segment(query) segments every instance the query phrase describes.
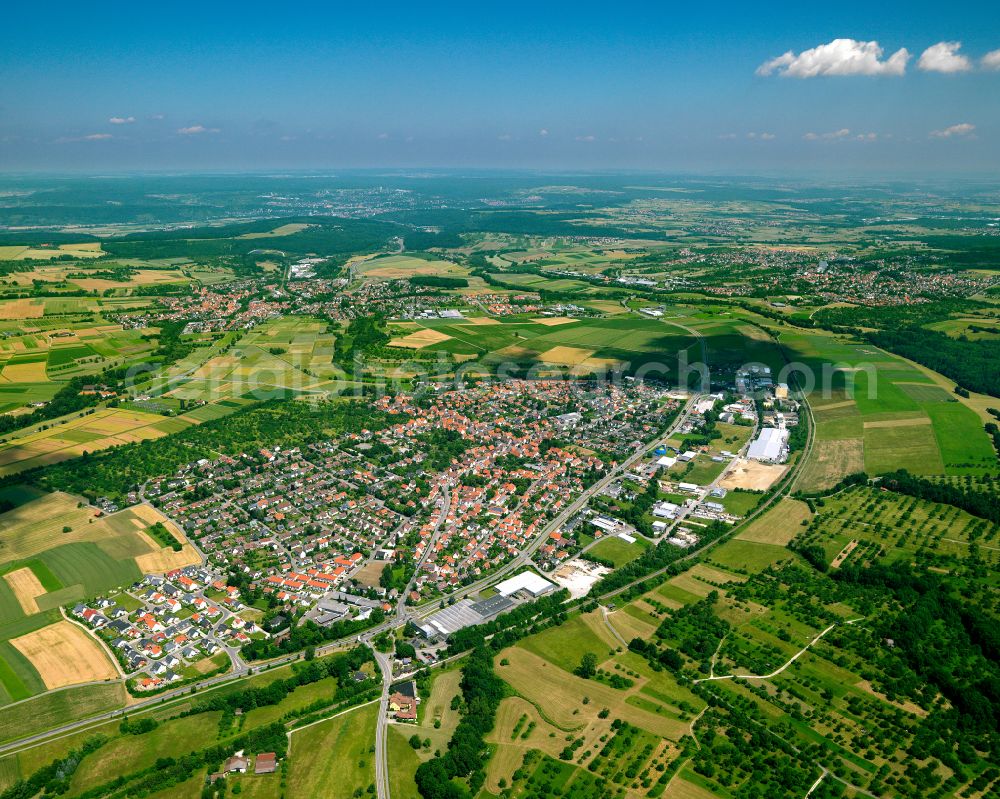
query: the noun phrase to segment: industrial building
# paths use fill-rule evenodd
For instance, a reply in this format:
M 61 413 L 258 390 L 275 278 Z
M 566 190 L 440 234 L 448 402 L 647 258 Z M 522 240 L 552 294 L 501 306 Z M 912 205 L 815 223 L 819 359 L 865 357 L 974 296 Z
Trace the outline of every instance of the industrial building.
M 763 428 L 756 439 L 751 443 L 748 452 L 748 458 L 770 463 L 783 463 L 787 460 L 789 432 L 785 429 L 771 428 Z
M 478 602 L 473 602 L 468 599 L 463 599 L 451 606 L 446 607 L 434 613 L 418 626 L 425 637 L 429 639 L 446 638 L 455 632 L 463 628 L 480 624 L 515 606 L 514 601 L 499 594 Z
M 522 592 L 532 598 L 536 598 L 556 588 L 555 584 L 545 579 L 532 571 L 526 570 L 497 584 L 495 588 L 498 594 L 508 597 Z

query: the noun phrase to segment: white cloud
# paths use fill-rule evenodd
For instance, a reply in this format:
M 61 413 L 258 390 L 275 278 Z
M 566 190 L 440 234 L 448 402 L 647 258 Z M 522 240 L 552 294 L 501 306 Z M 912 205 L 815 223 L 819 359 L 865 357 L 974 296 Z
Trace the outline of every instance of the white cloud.
M 723 140 L 735 140 L 738 136 L 734 133 L 727 133 L 718 135 L 718 139 Z
M 851 131 L 845 127 L 836 131 L 819 134 L 814 132 L 808 132 L 802 137 L 808 141 L 830 141 L 839 140 L 847 138 L 851 135 Z
M 376 138 L 383 141 L 389 139 L 389 134 L 385 132 L 383 132 L 378 134 Z
M 745 138 L 753 140 L 758 139 L 764 141 L 770 141 L 776 138 L 775 134 L 768 132 L 748 132 Z
M 969 137 L 973 135 L 975 130 L 975 125 L 968 123 L 959 123 L 940 130 L 932 131 L 930 135 L 936 138 Z
M 993 70 L 1000 70 L 1000 49 L 998 49 L 990 52 L 983 56 L 981 60 L 981 64 L 983 68 Z
M 220 129 L 216 128 L 208 128 L 200 124 L 187 127 L 182 127 L 176 132 L 181 135 L 198 135 L 208 133 L 215 134 L 220 132 Z
M 961 42 L 957 41 L 942 41 L 926 49 L 919 58 L 917 66 L 920 70 L 948 74 L 964 72 L 971 70 L 972 66 L 970 59 L 959 53 Z
M 539 136 L 543 137 L 547 137 L 549 135 L 549 131 L 547 129 L 543 128 L 539 131 Z
M 164 114 L 155 114 L 150 116 L 151 121 L 152 120 L 156 120 L 157 121 L 166 119 Z
M 575 136 L 576 141 L 585 142 L 592 142 L 596 141 L 596 137 L 593 135 L 584 135 L 580 136 Z
M 115 125 L 119 125 L 130 124 L 135 123 L 136 120 L 134 116 L 124 117 L 119 117 L 115 116 L 108 119 L 109 123 Z
M 904 74 L 910 55 L 906 48 L 899 49 L 888 58 L 883 60 L 883 48 L 875 41 L 864 42 L 852 39 L 837 39 L 797 54 L 789 51 L 760 65 L 756 71 L 757 75 L 768 76 L 776 72 L 784 77 L 809 78 L 820 76 L 879 75 L 899 76 Z
M 109 133 L 94 133 L 76 137 L 61 137 L 55 141 L 62 143 L 67 143 L 91 141 L 103 141 L 115 138 Z
M 508 133 L 503 133 L 498 136 L 498 140 L 503 141 L 509 141 L 513 140 L 513 136 Z

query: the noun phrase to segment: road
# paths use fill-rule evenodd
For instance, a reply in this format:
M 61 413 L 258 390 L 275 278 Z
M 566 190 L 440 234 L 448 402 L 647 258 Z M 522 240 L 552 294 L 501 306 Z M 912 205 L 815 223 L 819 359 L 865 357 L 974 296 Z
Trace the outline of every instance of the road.
M 443 484 L 441 488 L 441 495 L 438 502 L 439 517 L 419 559 L 413 573 L 404 590 L 400 593 L 396 608 L 396 619 L 404 622 L 406 614 L 406 600 L 418 577 L 422 568 L 433 549 L 447 520 L 451 507 L 451 499 L 448 485 Z
M 381 652 L 369 643 L 382 674 L 382 692 L 379 704 L 379 710 L 376 727 L 375 744 L 375 779 L 377 799 L 390 799 L 390 790 L 388 778 L 387 734 L 388 726 L 388 703 L 390 687 L 392 682 L 392 656 Z

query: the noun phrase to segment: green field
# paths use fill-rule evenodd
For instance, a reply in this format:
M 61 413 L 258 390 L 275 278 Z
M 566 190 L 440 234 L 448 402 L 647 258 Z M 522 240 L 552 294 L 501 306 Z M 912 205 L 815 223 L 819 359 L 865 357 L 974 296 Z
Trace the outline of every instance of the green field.
M 616 536 L 610 536 L 603 539 L 592 547 L 589 552 L 595 556 L 613 563 L 616 568 L 634 560 L 649 546 L 648 542 L 640 537 L 632 544 Z
M 814 374 L 821 377 L 824 363 L 840 364 L 842 371 L 832 372 L 831 392 L 825 395 L 821 383 L 810 398 L 813 405 L 821 460 L 808 469 L 807 485 L 820 488 L 830 486 L 850 471 L 864 470 L 874 474 L 904 468 L 919 474 L 982 474 L 996 469 L 996 456 L 976 412 L 935 383 L 923 372 L 888 353 L 868 345 L 844 342 L 833 336 L 781 331 L 781 340 L 791 359 L 810 365 Z M 848 456 L 837 456 L 838 449 Z
M 584 370 L 605 367 L 611 362 L 629 363 L 633 370 L 645 364 L 663 364 L 675 378 L 677 353 L 694 346 L 690 336 L 665 322 L 634 317 L 618 318 L 582 319 L 560 325 L 542 325 L 529 318 L 503 319 L 500 324 L 482 325 L 453 324 L 447 320 L 421 321 L 420 326 L 447 335 L 449 339 L 422 348 L 419 352 L 442 352 L 475 356 L 491 362 L 543 363 L 555 367 L 575 366 Z M 413 332 L 413 328 L 401 328 L 397 336 Z
M 295 733 L 291 742 L 292 761 L 288 776 L 289 791 L 295 796 L 321 796 L 332 784 L 346 796 L 351 796 L 358 789 L 365 790 L 374 783 L 374 733 L 378 705 L 369 705 Z
M 34 735 L 59 724 L 86 718 L 111 708 L 124 706 L 125 700 L 125 688 L 120 684 L 81 686 L 41 695 L 24 704 L 8 708 L 0 708 L 0 742 Z

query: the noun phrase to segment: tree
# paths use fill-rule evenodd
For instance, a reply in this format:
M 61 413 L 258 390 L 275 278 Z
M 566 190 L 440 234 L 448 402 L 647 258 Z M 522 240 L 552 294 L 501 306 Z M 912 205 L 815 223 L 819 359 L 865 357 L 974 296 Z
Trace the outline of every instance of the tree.
M 574 672 L 578 676 L 585 679 L 590 679 L 596 674 L 597 660 L 597 656 L 591 652 L 587 652 L 582 657 L 580 663 Z

